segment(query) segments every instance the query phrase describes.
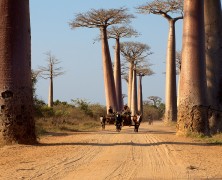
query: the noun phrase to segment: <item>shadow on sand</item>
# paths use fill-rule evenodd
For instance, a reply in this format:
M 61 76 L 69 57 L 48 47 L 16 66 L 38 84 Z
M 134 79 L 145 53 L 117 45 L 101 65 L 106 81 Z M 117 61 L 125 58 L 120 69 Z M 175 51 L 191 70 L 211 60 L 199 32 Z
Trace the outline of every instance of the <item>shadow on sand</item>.
M 170 145 L 183 145 L 200 146 L 204 147 L 215 146 L 221 146 L 222 144 L 222 143 L 208 143 L 190 142 L 173 142 L 169 141 L 145 143 L 138 143 L 134 142 L 130 141 L 132 142 L 118 143 L 104 143 L 88 142 L 90 143 L 84 142 L 79 142 L 61 143 L 40 143 L 36 146 L 99 146 L 104 147 L 121 146 L 135 146 L 148 147 L 153 146 Z

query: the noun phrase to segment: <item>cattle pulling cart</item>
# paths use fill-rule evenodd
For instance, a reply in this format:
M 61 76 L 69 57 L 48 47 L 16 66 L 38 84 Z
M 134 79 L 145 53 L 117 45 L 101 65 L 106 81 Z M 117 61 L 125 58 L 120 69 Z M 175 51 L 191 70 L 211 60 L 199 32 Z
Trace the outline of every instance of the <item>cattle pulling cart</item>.
M 117 133 L 118 132 L 120 132 L 123 126 L 134 126 L 134 132 L 138 132 L 139 127 L 142 120 L 142 116 L 140 115 L 136 115 L 132 116 L 128 114 L 122 114 L 116 113 L 118 114 L 112 113 L 114 114 L 107 114 L 106 116 L 102 116 L 100 117 L 100 121 L 102 126 L 102 130 L 105 130 L 105 125 L 108 124 L 115 124 Z

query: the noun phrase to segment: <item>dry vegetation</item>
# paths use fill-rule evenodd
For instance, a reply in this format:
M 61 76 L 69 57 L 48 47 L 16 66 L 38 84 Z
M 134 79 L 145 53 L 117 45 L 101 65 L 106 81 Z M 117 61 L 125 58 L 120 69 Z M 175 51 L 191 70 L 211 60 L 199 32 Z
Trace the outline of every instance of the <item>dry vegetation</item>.
M 78 100 L 73 100 L 73 104 L 69 104 L 66 102 L 62 102 L 58 101 L 54 102 L 54 107 L 52 108 L 47 107 L 47 105 L 38 103 L 36 106 L 35 116 L 36 124 L 36 128 L 37 136 L 39 137 L 44 135 L 48 135 L 56 133 L 62 133 L 62 134 L 71 132 L 90 131 L 95 131 L 101 128 L 99 117 L 106 114 L 106 107 L 99 104 L 91 104 L 85 100 L 77 99 Z M 159 107 L 146 103 L 144 105 L 144 116 L 143 121 L 146 122 L 150 114 L 154 120 L 160 120 L 163 118 L 164 110 L 164 104 L 160 104 Z M 189 135 L 187 136 L 197 142 L 202 142 L 221 145 L 222 143 L 222 133 L 211 136 L 212 137 L 197 135 Z M 174 129 L 177 123 L 166 124 Z
M 106 107 L 99 104 L 91 104 L 85 100 L 79 99 L 75 99 L 77 100 L 72 100 L 73 104 L 69 104 L 66 102 L 61 102 L 57 100 L 54 104 L 53 108 L 50 108 L 42 102 L 36 101 L 35 109 L 35 113 L 36 127 L 37 135 L 39 136 L 52 133 L 70 132 L 83 131 L 91 131 L 96 130 L 100 128 L 100 122 L 99 117 L 106 114 Z M 148 104 L 144 104 L 144 119 L 146 120 L 149 115 L 152 115 L 153 119 L 161 119 L 164 112 L 164 107 L 158 107 Z
M 90 105 L 86 102 L 82 101 L 83 103 L 82 105 L 78 105 L 78 106 L 68 104 L 57 101 L 55 104 L 53 108 L 50 108 L 45 105 L 38 105 L 36 108 L 36 129 L 38 136 L 39 136 L 50 133 L 59 132 L 65 132 L 70 131 L 68 132 L 79 131 L 89 131 L 94 130 L 100 127 L 99 116 L 105 113 L 105 107 L 101 106 L 102 105 L 94 104 Z

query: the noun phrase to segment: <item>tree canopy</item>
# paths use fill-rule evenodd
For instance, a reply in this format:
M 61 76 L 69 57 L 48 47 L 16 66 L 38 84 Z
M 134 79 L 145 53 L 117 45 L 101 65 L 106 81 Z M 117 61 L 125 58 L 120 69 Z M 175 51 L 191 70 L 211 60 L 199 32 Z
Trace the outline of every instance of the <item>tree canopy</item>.
M 61 63 L 55 56 L 50 53 L 52 52 L 47 52 L 45 53 L 47 57 L 46 62 L 47 60 L 47 65 L 45 66 L 40 66 L 38 70 L 38 73 L 39 71 L 41 77 L 45 79 L 47 79 L 51 77 L 56 77 L 60 75 L 62 75 L 66 72 L 64 72 L 62 67 L 57 67 L 58 64 Z
M 138 42 L 124 42 L 120 44 L 120 48 L 121 54 L 126 60 L 130 62 L 133 61 L 140 61 L 144 60 L 147 56 L 152 54 L 152 52 L 150 50 L 150 46 L 146 44 Z
M 107 27 L 110 25 L 115 24 L 120 24 L 129 23 L 131 18 L 134 18 L 134 16 L 130 14 L 127 13 L 127 8 L 122 8 L 124 7 L 117 9 L 98 9 L 100 10 L 92 9 L 85 13 L 80 13 L 76 14 L 75 19 L 69 23 L 72 29 L 80 27 L 96 28 Z
M 175 14 L 181 14 L 181 18 L 183 18 L 183 0 L 154 0 L 154 1 L 144 4 L 146 5 L 142 5 L 138 7 L 137 6 L 138 13 L 145 14 L 157 14 L 161 15 L 166 18 L 168 19 L 172 19 L 172 17 L 168 15 L 170 14 L 168 13 Z
M 138 65 L 137 64 L 136 71 L 137 75 L 140 76 L 149 76 L 154 74 L 153 70 L 149 67 L 152 66 L 146 62 L 144 62 L 142 63 Z
M 107 28 L 108 38 L 116 39 L 123 38 L 129 38 L 133 36 L 137 37 L 139 34 L 138 32 L 131 27 L 129 26 L 114 26 L 110 27 L 108 30 Z

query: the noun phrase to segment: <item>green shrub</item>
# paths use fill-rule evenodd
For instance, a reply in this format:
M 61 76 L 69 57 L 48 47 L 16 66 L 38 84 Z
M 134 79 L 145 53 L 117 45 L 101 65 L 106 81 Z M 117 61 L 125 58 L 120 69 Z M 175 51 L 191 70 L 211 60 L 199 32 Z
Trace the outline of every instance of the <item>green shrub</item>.
M 53 108 L 49 107 L 45 105 L 46 106 L 42 106 L 41 109 L 42 115 L 45 117 L 50 117 L 54 116 L 54 112 Z
M 93 116 L 96 120 L 97 119 L 102 115 L 105 115 L 106 113 L 106 107 L 99 104 L 94 104 L 90 105 L 90 107 L 91 111 L 92 109 Z
M 143 114 L 143 119 L 146 119 L 144 120 L 148 119 L 148 116 L 151 115 L 154 120 L 158 120 L 162 118 L 163 117 L 163 113 L 162 110 L 161 111 L 158 107 L 151 105 L 144 105 L 143 109 L 144 115 Z

